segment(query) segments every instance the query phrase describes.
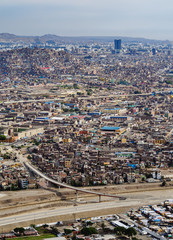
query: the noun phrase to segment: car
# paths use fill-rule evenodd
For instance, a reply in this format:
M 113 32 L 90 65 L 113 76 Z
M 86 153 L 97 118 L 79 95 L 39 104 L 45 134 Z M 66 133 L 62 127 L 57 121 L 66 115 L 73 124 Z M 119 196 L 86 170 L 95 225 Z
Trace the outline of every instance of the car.
M 120 197 L 119 200 L 126 200 L 126 197 Z

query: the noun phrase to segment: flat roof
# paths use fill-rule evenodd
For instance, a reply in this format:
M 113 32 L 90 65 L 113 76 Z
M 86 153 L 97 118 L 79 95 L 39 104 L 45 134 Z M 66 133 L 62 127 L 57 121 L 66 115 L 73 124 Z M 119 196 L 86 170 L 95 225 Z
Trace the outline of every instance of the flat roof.
M 120 110 L 122 108 L 106 108 L 103 110 Z
M 105 126 L 101 128 L 101 130 L 112 131 L 119 130 L 121 128 L 119 127 L 113 127 L 109 126 Z

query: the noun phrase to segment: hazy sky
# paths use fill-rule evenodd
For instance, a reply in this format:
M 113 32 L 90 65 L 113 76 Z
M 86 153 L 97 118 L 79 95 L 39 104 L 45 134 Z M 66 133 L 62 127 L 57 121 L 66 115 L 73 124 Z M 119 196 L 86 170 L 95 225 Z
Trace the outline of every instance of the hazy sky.
M 21 35 L 35 35 L 54 34 L 62 36 L 127 36 L 151 38 L 156 39 L 173 40 L 173 0 L 0 0 L 0 32 L 6 32 Z

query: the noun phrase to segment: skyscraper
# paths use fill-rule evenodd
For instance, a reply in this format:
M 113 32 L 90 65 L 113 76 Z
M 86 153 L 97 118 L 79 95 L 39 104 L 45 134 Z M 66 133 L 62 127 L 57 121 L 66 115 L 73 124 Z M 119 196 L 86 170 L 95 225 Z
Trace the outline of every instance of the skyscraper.
M 156 55 L 156 49 L 154 47 L 152 50 L 152 54 L 155 55 Z
M 119 40 L 115 39 L 114 42 L 114 47 L 117 52 L 120 52 L 121 48 L 121 39 L 117 39 Z

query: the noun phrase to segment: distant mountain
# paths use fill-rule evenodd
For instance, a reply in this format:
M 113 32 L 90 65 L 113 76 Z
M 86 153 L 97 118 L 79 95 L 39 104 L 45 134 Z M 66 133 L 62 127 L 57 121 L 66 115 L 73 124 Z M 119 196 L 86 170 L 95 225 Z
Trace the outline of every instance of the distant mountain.
M 142 38 L 129 37 L 115 36 L 85 36 L 71 37 L 59 36 L 51 34 L 46 34 L 42 36 L 18 36 L 13 34 L 5 33 L 0 33 L 0 41 L 7 42 L 11 41 L 16 42 L 20 41 L 29 42 L 42 42 L 51 41 L 67 43 L 70 42 L 111 42 L 115 39 L 122 39 L 122 41 L 127 42 L 133 42 L 152 43 L 171 43 L 167 40 L 165 41 L 148 39 Z
M 17 36 L 13 34 L 5 33 L 0 33 L 0 39 L 8 40 L 15 39 Z
M 46 40 L 56 40 L 61 38 L 61 37 L 56 35 L 50 34 L 46 34 L 38 38 L 48 41 Z
M 28 41 L 26 42 L 30 41 L 34 41 L 37 37 L 27 36 L 18 36 L 13 34 L 5 33 L 0 33 L 0 41 L 4 41 L 8 42 L 11 41 L 15 42 L 22 41 Z

